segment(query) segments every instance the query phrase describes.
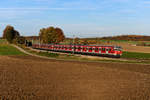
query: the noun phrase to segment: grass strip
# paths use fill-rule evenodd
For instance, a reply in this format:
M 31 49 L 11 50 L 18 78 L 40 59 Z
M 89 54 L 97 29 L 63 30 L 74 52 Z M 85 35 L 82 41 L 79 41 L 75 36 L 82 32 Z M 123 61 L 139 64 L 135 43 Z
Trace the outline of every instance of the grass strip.
M 131 52 L 125 52 L 127 51 L 123 52 L 122 58 L 128 58 L 141 59 L 150 59 L 150 53 L 145 53 Z
M 17 49 L 14 47 L 8 44 L 0 44 L 0 55 L 25 55 L 25 54 L 21 52 Z

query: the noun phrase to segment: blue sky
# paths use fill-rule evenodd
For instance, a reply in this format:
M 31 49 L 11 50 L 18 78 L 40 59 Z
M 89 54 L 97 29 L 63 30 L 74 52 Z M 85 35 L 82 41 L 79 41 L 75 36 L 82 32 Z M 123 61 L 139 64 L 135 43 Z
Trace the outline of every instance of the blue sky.
M 0 0 L 0 37 L 2 34 L 2 32 L 6 26 L 7 25 L 11 25 L 23 35 L 38 35 L 40 29 L 45 27 L 52 26 L 59 27 L 63 29 L 65 34 L 67 37 L 71 37 L 74 35 L 77 37 L 94 37 L 109 36 L 129 34 L 148 35 L 150 35 L 150 0 Z

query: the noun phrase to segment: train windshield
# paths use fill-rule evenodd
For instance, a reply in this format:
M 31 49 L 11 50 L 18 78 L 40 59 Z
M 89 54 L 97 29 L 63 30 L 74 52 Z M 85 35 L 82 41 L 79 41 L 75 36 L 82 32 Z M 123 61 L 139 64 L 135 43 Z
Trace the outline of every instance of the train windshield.
M 113 49 L 116 51 L 122 51 L 123 50 L 122 47 L 118 46 L 117 46 Z

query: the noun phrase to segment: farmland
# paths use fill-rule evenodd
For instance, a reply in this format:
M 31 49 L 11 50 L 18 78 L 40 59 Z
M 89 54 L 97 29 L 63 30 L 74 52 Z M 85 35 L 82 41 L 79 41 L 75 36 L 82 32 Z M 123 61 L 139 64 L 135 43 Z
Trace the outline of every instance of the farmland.
M 149 65 L 126 64 L 108 63 L 87 63 L 67 61 L 63 61 L 49 60 L 28 56 L 1 56 L 0 59 L 1 79 L 0 77 L 1 85 L 0 95 L 9 98 L 29 98 L 31 100 L 35 100 L 40 99 L 49 98 L 49 100 L 84 100 L 82 99 L 91 100 L 132 100 L 136 98 L 136 100 L 148 100 L 150 92 L 149 78 L 150 76 L 150 69 Z
M 65 60 L 57 60 L 47 59 L 30 56 L 28 56 L 21 52 L 17 49 L 3 41 L 0 45 L 0 69 L 1 73 L 0 76 L 0 97 L 4 99 L 10 100 L 14 98 L 20 100 L 149 100 L 150 96 L 150 68 L 149 64 L 141 64 L 114 62 L 105 61 L 95 62 L 79 62 L 76 60 L 71 61 Z M 123 56 L 121 59 L 127 58 L 128 59 L 149 59 L 149 53 L 145 53 L 129 52 L 125 51 Z M 59 58 L 60 55 L 54 54 L 43 53 L 39 52 L 41 56 L 55 57 Z M 69 58 L 71 56 L 65 56 Z

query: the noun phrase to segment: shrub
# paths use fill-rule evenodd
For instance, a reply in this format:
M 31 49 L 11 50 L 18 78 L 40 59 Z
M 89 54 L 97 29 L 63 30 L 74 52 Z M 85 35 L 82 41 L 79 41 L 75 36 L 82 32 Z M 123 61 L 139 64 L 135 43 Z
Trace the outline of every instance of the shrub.
M 19 44 L 25 44 L 26 39 L 24 38 L 26 37 L 21 36 L 16 38 L 16 42 Z

